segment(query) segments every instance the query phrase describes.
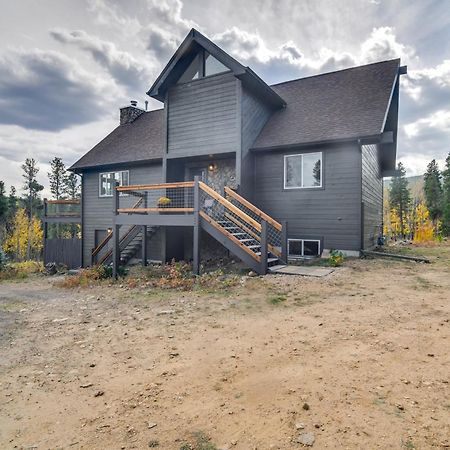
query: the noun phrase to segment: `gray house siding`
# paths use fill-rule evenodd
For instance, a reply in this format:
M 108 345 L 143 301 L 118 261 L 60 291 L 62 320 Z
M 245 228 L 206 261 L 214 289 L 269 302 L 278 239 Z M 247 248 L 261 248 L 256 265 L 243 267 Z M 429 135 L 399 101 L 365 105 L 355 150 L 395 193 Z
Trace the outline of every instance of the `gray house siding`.
M 241 163 L 240 186 L 240 193 L 252 201 L 254 195 L 253 191 L 255 171 L 254 170 L 254 160 L 253 155 L 249 150 L 272 114 L 272 109 L 245 88 L 243 87 L 241 101 L 242 105 L 241 120 Z
M 373 248 L 377 243 L 377 239 L 380 234 L 383 220 L 383 181 L 380 175 L 380 164 L 378 154 L 378 149 L 376 145 L 363 145 L 361 150 L 362 166 L 362 176 L 361 174 L 362 186 L 363 218 L 362 228 L 363 226 L 363 248 L 368 249 Z
M 113 213 L 113 201 L 112 197 L 99 197 L 99 174 L 108 171 L 108 169 L 84 172 L 83 178 L 83 266 L 87 266 L 91 264 L 91 254 L 92 250 L 95 246 L 95 230 L 106 230 L 112 227 Z M 129 184 L 149 184 L 162 182 L 162 168 L 161 164 L 154 164 L 130 167 L 124 166 L 118 168 L 114 168 L 114 171 L 125 170 L 129 170 Z M 161 259 L 162 251 L 162 234 L 159 229 L 157 233 L 149 242 L 148 255 L 149 259 Z M 132 197 L 121 197 L 121 206 L 131 206 L 137 200 Z
M 236 152 L 240 147 L 238 91 L 240 81 L 228 72 L 224 74 L 208 77 L 183 84 L 175 85 L 169 90 L 167 105 L 167 140 L 167 158 L 187 156 L 205 155 L 232 152 Z
M 320 239 L 322 248 L 359 251 L 361 240 L 361 160 L 358 145 L 349 144 L 339 146 L 306 150 L 302 149 L 292 150 L 288 152 L 273 152 L 255 154 L 255 202 L 257 206 L 276 219 L 282 221 L 288 221 L 288 238 Z M 285 154 L 293 154 L 306 153 L 310 151 L 322 151 L 322 188 L 283 190 L 283 167 Z

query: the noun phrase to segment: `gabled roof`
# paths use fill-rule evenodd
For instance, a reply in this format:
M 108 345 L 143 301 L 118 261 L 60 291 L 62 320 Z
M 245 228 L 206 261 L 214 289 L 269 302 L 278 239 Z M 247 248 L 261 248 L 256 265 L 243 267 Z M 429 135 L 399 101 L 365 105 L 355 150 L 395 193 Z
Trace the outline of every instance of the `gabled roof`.
M 76 172 L 87 168 L 91 168 L 133 162 L 141 162 L 161 159 L 164 146 L 164 110 L 160 109 L 143 113 L 131 123 L 120 125 L 69 168 Z
M 324 142 L 379 135 L 383 131 L 399 70 L 400 59 L 395 59 L 289 81 L 270 86 L 287 101 L 286 107 L 273 113 L 253 145 L 253 149 L 261 149 L 297 145 L 305 143 Z
M 160 101 L 164 101 L 165 94 L 168 88 L 177 81 L 184 71 L 192 61 L 194 56 L 200 49 L 204 49 L 219 61 L 231 70 L 235 76 L 241 80 L 248 88 L 252 89 L 258 93 L 269 103 L 276 107 L 282 107 L 286 104 L 283 98 L 248 67 L 244 66 L 195 29 L 191 29 L 187 36 L 179 47 L 147 93 L 150 96 Z

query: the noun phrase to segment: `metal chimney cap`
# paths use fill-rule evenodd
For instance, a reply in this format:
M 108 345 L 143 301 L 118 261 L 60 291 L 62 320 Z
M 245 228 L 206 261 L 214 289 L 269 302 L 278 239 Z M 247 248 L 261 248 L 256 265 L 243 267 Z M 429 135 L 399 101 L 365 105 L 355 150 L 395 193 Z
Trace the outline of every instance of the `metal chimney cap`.
M 138 102 L 135 100 L 131 100 L 131 102 L 130 102 L 133 107 L 137 107 Z

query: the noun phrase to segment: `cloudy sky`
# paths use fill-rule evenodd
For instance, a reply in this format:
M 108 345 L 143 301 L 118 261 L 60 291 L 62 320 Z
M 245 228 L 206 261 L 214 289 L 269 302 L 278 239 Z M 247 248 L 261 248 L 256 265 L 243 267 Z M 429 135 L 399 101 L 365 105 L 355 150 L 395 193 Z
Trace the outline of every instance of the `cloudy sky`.
M 408 75 L 402 78 L 400 115 L 399 158 L 406 166 L 410 175 L 422 173 L 430 159 L 435 158 L 442 162 L 450 149 L 450 2 L 445 0 L 345 0 L 337 2 L 333 0 L 183 0 L 0 0 L 0 180 L 21 187 L 21 164 L 27 156 L 33 156 L 41 165 L 40 180 L 45 185 L 49 159 L 58 155 L 70 166 L 118 124 L 118 109 L 134 98 L 142 104 L 147 99 L 145 93 L 190 28 L 194 27 L 212 39 L 245 65 L 249 66 L 269 83 L 396 57 L 408 66 Z M 152 99 L 151 109 L 161 105 Z

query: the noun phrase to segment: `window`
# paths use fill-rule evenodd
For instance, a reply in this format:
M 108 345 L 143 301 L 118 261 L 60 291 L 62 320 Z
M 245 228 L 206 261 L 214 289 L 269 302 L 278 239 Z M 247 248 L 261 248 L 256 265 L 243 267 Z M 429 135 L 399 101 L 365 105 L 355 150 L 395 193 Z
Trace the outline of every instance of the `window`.
M 322 186 L 322 152 L 317 153 L 309 153 L 284 156 L 284 189 L 314 188 Z
M 213 75 L 216 74 L 228 71 L 230 69 L 223 64 L 211 55 L 205 51 L 204 55 L 205 59 L 205 76 Z
M 185 71 L 178 80 L 178 83 L 184 83 L 200 78 L 225 72 L 229 71 L 230 69 L 219 61 L 209 53 L 205 51 L 200 51 L 194 58 Z
M 313 257 L 320 255 L 320 240 L 293 239 L 288 239 L 288 257 L 291 259 L 295 259 Z
M 100 173 L 99 176 L 99 197 L 109 197 L 113 195 L 113 186 L 115 181 L 118 181 L 120 186 L 129 186 L 129 170 L 125 171 L 114 172 Z
M 180 83 L 185 83 L 190 81 L 194 79 L 198 79 L 199 77 L 200 63 L 200 55 L 197 55 L 185 71 L 178 81 Z

